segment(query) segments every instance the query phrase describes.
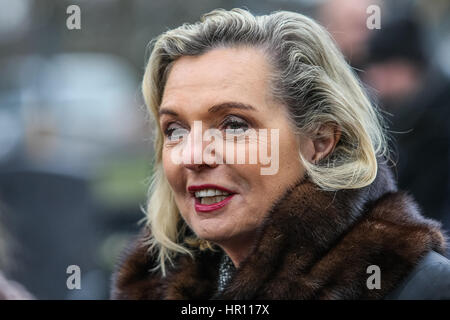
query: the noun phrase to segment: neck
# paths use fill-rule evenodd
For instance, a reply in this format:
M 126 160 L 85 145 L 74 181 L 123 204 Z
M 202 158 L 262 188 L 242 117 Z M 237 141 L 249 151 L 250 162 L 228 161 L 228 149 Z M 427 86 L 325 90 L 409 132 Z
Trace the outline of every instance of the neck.
M 218 242 L 216 243 L 227 255 L 232 261 L 235 268 L 238 268 L 241 263 L 249 254 L 252 248 L 256 241 L 256 234 L 254 233 L 252 234 L 248 234 L 233 238 L 229 240 Z

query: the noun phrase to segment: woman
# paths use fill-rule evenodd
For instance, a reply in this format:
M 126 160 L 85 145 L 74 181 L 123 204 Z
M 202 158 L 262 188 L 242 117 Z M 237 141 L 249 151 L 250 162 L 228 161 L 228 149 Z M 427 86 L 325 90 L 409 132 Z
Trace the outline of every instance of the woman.
M 312 20 L 300 14 L 283 12 L 257 17 L 245 10 L 235 9 L 230 11 L 216 10 L 204 16 L 201 22 L 180 27 L 162 34 L 155 43 L 143 80 L 143 96 L 156 121 L 155 165 L 147 212 L 147 224 L 140 237 L 124 256 L 114 276 L 112 297 L 118 299 L 356 299 L 402 298 L 417 292 L 408 288 L 430 283 L 406 278 L 416 274 L 415 266 L 426 264 L 422 269 L 434 271 L 426 274 L 440 277 L 449 275 L 448 261 L 440 255 L 445 249 L 445 240 L 438 223 L 421 217 L 415 202 L 408 194 L 398 191 L 386 160 L 388 156 L 381 118 L 371 105 L 354 75 L 326 31 Z M 424 298 L 449 293 L 433 286 Z

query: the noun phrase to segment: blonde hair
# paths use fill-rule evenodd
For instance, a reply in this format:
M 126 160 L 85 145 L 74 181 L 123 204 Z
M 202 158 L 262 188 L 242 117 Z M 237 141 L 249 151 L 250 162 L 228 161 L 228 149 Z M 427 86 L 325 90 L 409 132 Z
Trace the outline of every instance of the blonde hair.
M 322 125 L 330 123 L 338 126 L 341 132 L 341 138 L 332 153 L 317 164 L 309 163 L 300 153 L 299 158 L 311 180 L 322 190 L 331 190 L 362 188 L 372 183 L 377 173 L 377 156 L 387 156 L 388 150 L 382 119 L 378 112 L 371 104 L 358 80 L 326 30 L 311 19 L 298 13 L 282 11 L 262 16 L 254 16 L 249 11 L 241 9 L 226 10 L 218 9 L 204 15 L 198 23 L 186 24 L 162 34 L 153 42 L 154 46 L 143 77 L 142 90 L 145 101 L 156 121 L 167 76 L 173 63 L 181 56 L 200 55 L 215 48 L 247 46 L 261 49 L 272 66 L 271 85 L 274 97 L 286 106 L 287 113 L 297 134 L 311 134 Z M 158 255 L 158 268 L 165 274 L 167 261 L 171 262 L 176 254 L 193 254 L 183 243 L 185 225 L 175 204 L 173 193 L 162 169 L 162 152 L 163 134 L 157 120 L 155 126 L 155 160 L 147 210 L 147 225 L 150 229 L 149 250 Z

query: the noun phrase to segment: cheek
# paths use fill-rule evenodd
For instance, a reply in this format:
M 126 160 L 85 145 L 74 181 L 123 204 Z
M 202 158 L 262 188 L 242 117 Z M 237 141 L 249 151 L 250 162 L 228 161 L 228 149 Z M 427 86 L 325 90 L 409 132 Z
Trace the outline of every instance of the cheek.
M 285 191 L 288 186 L 293 184 L 301 178 L 306 173 L 300 159 L 300 143 L 298 138 L 292 132 L 280 130 L 280 135 L 278 147 L 279 153 L 279 170 L 277 174 L 272 176 L 268 176 L 273 192 L 278 195 L 284 191 Z
M 169 151 L 163 150 L 162 157 L 162 163 L 164 172 L 167 179 L 171 187 L 175 190 L 180 190 L 180 186 L 182 189 L 181 182 L 182 182 L 180 178 L 180 165 L 175 164 L 171 159 Z
M 284 130 L 280 132 L 279 155 L 280 153 L 280 168 L 291 168 L 298 171 L 304 167 L 301 164 L 300 157 L 301 139 L 290 131 Z
M 260 137 L 255 141 L 251 141 L 247 146 L 247 150 L 246 159 L 249 160 L 249 153 L 258 154 L 258 163 L 254 164 L 238 165 L 233 165 L 233 170 L 246 180 L 249 185 L 247 199 L 254 198 L 262 204 L 268 200 L 278 196 L 287 186 L 293 183 L 304 174 L 304 169 L 300 162 L 299 153 L 300 148 L 298 138 L 288 130 L 280 129 L 277 136 L 272 137 L 270 133 L 265 137 Z M 262 164 L 259 156 L 261 147 L 264 147 L 263 154 L 272 162 L 268 164 Z M 272 166 L 278 170 L 272 170 L 273 174 L 262 174 L 262 168 L 268 168 Z M 286 128 L 289 124 L 284 124 L 281 128 Z
M 163 149 L 162 158 L 162 163 L 164 171 L 166 176 L 170 183 L 170 178 L 174 169 L 173 165 L 170 160 L 170 156 L 169 158 L 166 150 L 165 152 Z

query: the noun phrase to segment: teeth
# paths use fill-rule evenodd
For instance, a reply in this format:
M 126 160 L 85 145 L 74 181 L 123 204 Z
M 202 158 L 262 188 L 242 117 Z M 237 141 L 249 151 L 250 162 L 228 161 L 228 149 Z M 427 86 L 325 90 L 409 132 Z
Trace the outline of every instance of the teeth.
M 204 197 L 212 197 L 220 195 L 221 197 L 222 195 L 226 196 L 230 194 L 226 192 L 221 190 L 215 189 L 203 189 L 205 190 L 196 191 L 195 193 L 195 197 L 199 198 Z
M 207 204 L 205 205 L 216 203 L 221 201 L 225 199 L 227 197 L 225 196 L 216 196 L 212 197 L 204 197 L 200 198 L 201 205 L 202 204 Z
M 199 199 L 201 204 L 207 205 L 215 203 L 217 203 L 224 200 L 226 197 L 230 195 L 229 193 L 221 190 L 215 189 L 202 189 L 204 190 L 196 191 L 195 193 L 195 197 Z

